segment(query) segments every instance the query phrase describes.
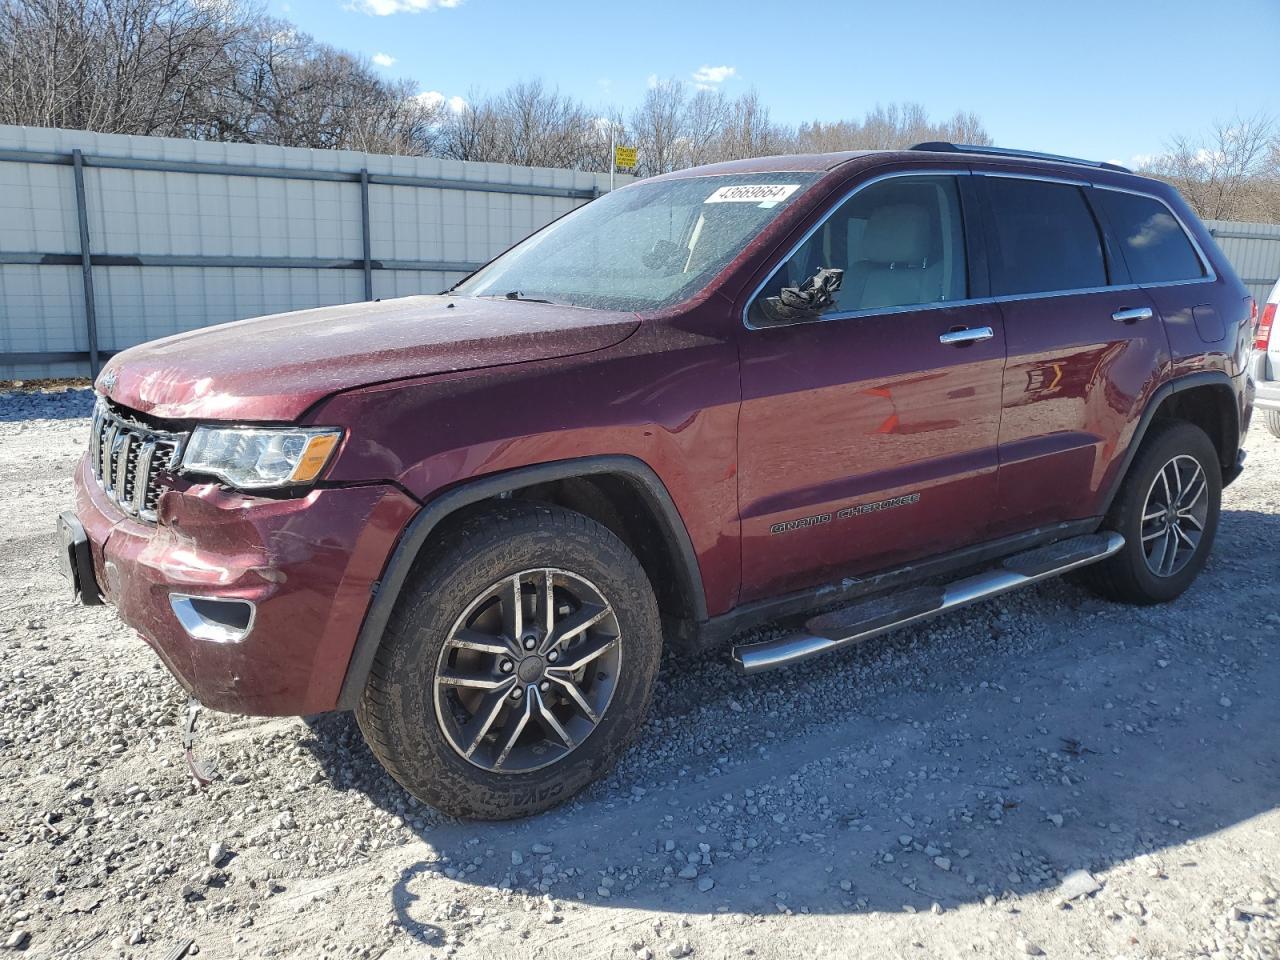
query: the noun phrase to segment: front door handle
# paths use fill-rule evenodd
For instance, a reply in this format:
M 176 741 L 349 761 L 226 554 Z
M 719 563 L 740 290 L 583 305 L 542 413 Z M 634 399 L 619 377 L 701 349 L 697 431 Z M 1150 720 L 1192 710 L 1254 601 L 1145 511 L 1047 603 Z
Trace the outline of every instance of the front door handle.
M 964 328 L 947 331 L 938 337 L 941 344 L 959 345 L 991 339 L 994 335 L 993 329 L 988 326 L 980 327 Z
M 1134 308 L 1125 308 L 1118 310 L 1112 314 L 1112 319 L 1117 322 L 1126 323 L 1133 323 L 1138 321 L 1150 319 L 1153 315 L 1153 310 L 1149 307 L 1136 307 Z

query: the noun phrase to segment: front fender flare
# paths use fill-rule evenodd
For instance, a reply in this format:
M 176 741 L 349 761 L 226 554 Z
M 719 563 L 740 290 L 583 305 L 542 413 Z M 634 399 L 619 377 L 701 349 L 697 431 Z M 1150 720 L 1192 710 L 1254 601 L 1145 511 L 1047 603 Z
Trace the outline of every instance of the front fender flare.
M 707 620 L 707 608 L 699 564 L 683 520 L 662 481 L 648 465 L 636 457 L 621 455 L 603 455 L 532 465 L 482 477 L 452 488 L 427 503 L 406 526 L 381 575 L 352 652 L 336 709 L 354 710 L 364 689 L 387 624 L 415 560 L 432 532 L 443 520 L 465 506 L 506 493 L 549 481 L 604 474 L 624 476 L 637 484 L 669 536 L 693 602 L 695 618 L 700 622 Z

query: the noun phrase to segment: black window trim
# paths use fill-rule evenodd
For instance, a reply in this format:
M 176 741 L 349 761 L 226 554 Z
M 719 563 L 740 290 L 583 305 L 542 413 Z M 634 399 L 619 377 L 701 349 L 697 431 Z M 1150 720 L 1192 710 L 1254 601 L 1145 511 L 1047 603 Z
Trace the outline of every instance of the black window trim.
M 980 302 L 991 295 L 990 269 L 990 260 L 986 236 L 987 208 L 978 180 L 972 176 L 956 177 L 956 186 L 960 205 L 966 265 L 968 297 L 965 302 Z
M 976 305 L 1042 299 L 1053 297 L 1156 288 L 1217 282 L 1218 276 L 1212 263 L 1183 219 L 1165 200 L 1152 192 L 1061 175 L 1038 174 L 992 169 L 915 167 L 872 176 L 844 192 L 823 214 L 774 264 L 746 300 L 741 312 L 742 324 L 749 330 L 780 330 L 813 323 L 955 308 Z M 983 247 L 983 262 L 990 265 L 990 253 L 987 235 L 992 226 L 990 209 L 984 190 L 980 192 L 981 210 L 977 218 L 965 207 L 966 193 L 959 178 L 969 176 L 1032 180 L 1081 187 L 1086 202 L 1103 237 L 1105 260 L 1111 231 L 1109 222 L 1094 213 L 1089 190 L 1106 190 L 1137 195 L 1160 203 L 1169 212 L 1190 242 L 1205 272 L 1201 278 L 1141 284 L 1131 282 L 1097 287 L 990 296 L 853 311 L 832 312 L 811 320 L 761 325 L 750 320 L 751 307 L 772 278 L 827 221 L 854 195 L 872 185 L 891 178 L 955 176 L 961 204 L 967 261 L 973 236 Z M 972 286 L 975 279 L 971 270 L 968 277 Z
M 1083 188 L 1084 197 L 1101 236 L 1109 286 L 1110 288 L 1133 286 L 1131 269 L 1126 258 L 1121 250 L 1121 245 L 1113 224 L 1093 186 Z

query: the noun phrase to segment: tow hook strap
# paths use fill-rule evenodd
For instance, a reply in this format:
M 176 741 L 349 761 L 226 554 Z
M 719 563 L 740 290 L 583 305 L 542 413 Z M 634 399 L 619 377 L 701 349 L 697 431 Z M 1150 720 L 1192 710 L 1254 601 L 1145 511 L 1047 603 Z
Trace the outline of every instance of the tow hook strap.
M 189 771 L 198 785 L 203 788 L 220 776 L 212 765 L 197 758 L 194 752 L 199 739 L 196 729 L 196 720 L 203 706 L 193 696 L 188 702 L 185 718 L 181 732 L 181 741 L 184 751 L 184 755 Z

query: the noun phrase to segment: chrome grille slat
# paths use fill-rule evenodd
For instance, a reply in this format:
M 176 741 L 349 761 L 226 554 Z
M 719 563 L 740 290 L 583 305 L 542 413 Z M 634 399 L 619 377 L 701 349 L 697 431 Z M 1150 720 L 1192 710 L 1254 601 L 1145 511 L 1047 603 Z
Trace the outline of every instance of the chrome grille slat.
M 156 440 L 147 440 L 142 443 L 137 459 L 135 480 L 133 484 L 131 502 L 131 512 L 136 515 L 140 514 L 147 507 L 146 498 L 148 484 L 145 479 L 150 476 L 151 463 L 156 447 Z M 137 477 L 144 478 L 142 482 L 138 482 Z
M 99 472 L 100 464 L 100 449 L 103 420 L 103 413 L 100 406 L 95 405 L 92 422 L 89 457 L 90 463 L 94 465 L 95 473 Z
M 112 447 L 112 494 L 117 503 L 127 510 L 126 504 L 128 503 L 127 492 L 129 473 L 129 455 L 133 440 L 133 434 L 129 431 L 125 430 L 118 433 Z
M 156 509 L 161 491 L 157 478 L 161 471 L 174 469 L 178 464 L 187 435 L 180 432 L 160 430 L 134 419 L 100 399 L 94 410 L 89 449 L 89 462 L 100 488 L 124 513 L 149 523 L 156 522 Z
M 103 437 L 100 456 L 99 477 L 105 489 L 110 490 L 113 483 L 112 474 L 113 460 L 112 453 L 119 430 L 119 425 L 113 421 L 109 424 Z

